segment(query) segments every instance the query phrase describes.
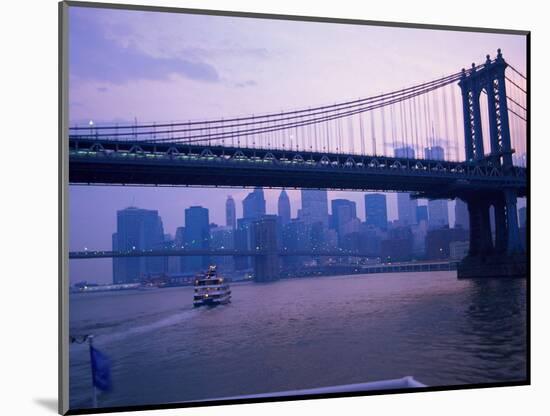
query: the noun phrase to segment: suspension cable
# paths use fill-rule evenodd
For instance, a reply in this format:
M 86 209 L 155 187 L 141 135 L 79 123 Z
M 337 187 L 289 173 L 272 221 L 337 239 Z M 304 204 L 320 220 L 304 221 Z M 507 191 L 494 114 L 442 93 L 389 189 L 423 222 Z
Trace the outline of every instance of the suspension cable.
M 505 79 L 509 81 L 511 83 L 516 87 L 522 91 L 522 92 L 526 94 L 528 92 L 525 90 L 520 86 L 516 83 L 510 78 L 506 76 Z
M 509 67 L 521 77 L 526 80 L 527 80 L 527 77 L 511 65 L 512 64 L 507 63 Z
M 299 114 L 310 113 L 305 115 L 319 114 L 324 112 L 337 111 L 344 108 L 357 107 L 368 103 L 381 102 L 387 99 L 392 99 L 398 96 L 418 91 L 438 85 L 442 85 L 448 82 L 453 82 L 460 78 L 461 73 L 456 73 L 445 77 L 402 89 L 366 98 L 353 100 L 340 103 L 305 109 L 267 114 L 226 119 L 222 119 L 159 124 L 159 123 L 137 125 L 136 123 L 126 126 L 116 125 L 116 129 L 132 129 L 132 133 L 138 135 L 153 134 L 149 131 L 145 132 L 138 131 L 138 129 L 153 128 L 155 135 L 161 133 L 166 133 L 166 131 L 157 130 L 157 128 L 188 126 L 183 130 L 173 130 L 173 132 L 194 131 L 201 129 L 189 127 L 199 125 L 204 129 L 206 125 L 215 124 L 222 124 L 221 128 L 228 127 L 236 127 L 240 125 L 255 124 L 253 123 L 240 123 L 243 121 L 256 120 L 256 123 L 261 123 L 263 119 L 275 119 L 277 121 L 292 118 L 287 116 L 301 117 Z M 107 125 L 102 126 L 94 126 L 93 130 L 114 130 L 115 126 Z M 68 128 L 73 131 L 87 130 L 91 127 L 76 126 Z M 129 133 L 123 132 L 121 133 L 112 133 L 106 135 L 110 136 L 120 136 L 129 135 Z M 222 125 L 225 123 L 234 123 L 238 123 L 233 125 Z

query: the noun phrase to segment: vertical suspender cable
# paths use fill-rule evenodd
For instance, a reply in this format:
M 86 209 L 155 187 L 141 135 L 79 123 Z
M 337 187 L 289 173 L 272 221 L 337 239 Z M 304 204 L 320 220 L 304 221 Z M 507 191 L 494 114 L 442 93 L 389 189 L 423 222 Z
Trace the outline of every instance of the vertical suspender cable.
M 390 112 L 391 132 L 391 139 L 393 148 L 395 149 L 395 139 L 397 126 L 395 124 L 395 113 L 394 106 L 392 103 L 390 106 Z
M 445 150 L 445 156 L 446 160 L 450 160 L 449 155 L 450 140 L 449 135 L 448 123 L 447 98 L 446 89 L 447 88 L 443 87 L 441 88 L 443 99 L 443 107 L 444 127 L 445 139 L 444 143 L 446 143 Z
M 370 114 L 370 136 L 372 143 L 372 151 L 375 156 L 379 155 L 376 152 L 376 138 L 374 128 L 374 113 L 371 109 Z
M 380 107 L 380 116 L 382 119 L 382 143 L 386 143 L 387 138 L 386 135 L 386 114 L 384 111 L 384 106 Z

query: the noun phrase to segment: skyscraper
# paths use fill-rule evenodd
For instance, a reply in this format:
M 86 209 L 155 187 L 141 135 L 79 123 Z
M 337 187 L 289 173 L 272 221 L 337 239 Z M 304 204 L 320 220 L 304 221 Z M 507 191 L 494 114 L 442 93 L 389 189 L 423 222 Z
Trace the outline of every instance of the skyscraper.
M 356 218 L 356 203 L 352 201 L 344 199 L 335 199 L 331 201 L 332 217 L 332 228 L 337 231 L 339 243 L 340 245 L 346 232 L 346 225 L 351 221 Z
M 444 160 L 444 148 L 440 146 L 433 146 L 431 147 L 427 147 L 424 149 L 425 157 L 426 159 L 435 160 Z
M 369 225 L 374 226 L 383 230 L 387 229 L 387 208 L 386 195 L 382 194 L 365 194 L 365 212 L 366 224 Z
M 353 218 L 357 217 L 356 208 L 356 203 L 353 201 L 345 199 L 335 199 L 331 201 L 331 205 L 332 215 L 334 220 L 334 224 L 337 225 L 339 216 L 344 215 L 344 220 Z M 345 208 L 345 211 L 340 211 L 340 208 Z
M 231 195 L 229 195 L 226 201 L 226 226 L 231 228 L 234 229 L 236 228 L 236 211 L 235 204 L 234 200 Z
M 279 196 L 278 203 L 278 215 L 280 220 L 280 224 L 283 226 L 289 223 L 291 218 L 291 212 L 290 201 L 288 195 L 283 188 Z
M 448 204 L 448 200 L 428 200 L 429 220 L 429 224 L 430 228 L 441 228 L 449 225 Z M 435 160 L 445 160 L 445 152 L 443 147 L 439 146 L 433 146 L 424 148 L 425 157 L 426 159 Z
M 139 251 L 160 248 L 164 241 L 164 233 L 162 221 L 156 210 L 149 210 L 130 207 L 117 212 L 117 231 L 112 237 L 113 250 L 128 251 Z M 113 259 L 113 283 L 121 283 L 138 281 L 144 278 L 149 274 L 159 273 L 163 272 L 164 259 L 158 257 L 130 257 L 126 258 L 119 258 Z
M 310 245 L 309 230 L 305 222 L 299 219 L 293 219 L 283 228 L 282 239 L 282 250 L 287 251 L 307 250 L 311 248 Z M 282 258 L 283 263 L 288 267 L 299 267 L 304 259 L 304 257 L 290 256 Z
M 316 222 L 321 222 L 325 228 L 328 228 L 328 221 L 329 217 L 328 212 L 328 198 L 326 190 L 321 190 L 301 189 L 301 199 L 302 207 L 300 213 L 300 219 L 304 221 L 307 224 L 312 224 Z
M 258 219 L 263 216 L 266 212 L 266 204 L 262 187 L 256 187 L 253 192 L 249 193 L 243 200 L 243 219 Z
M 192 206 L 189 208 L 185 209 L 185 222 L 184 237 L 185 247 L 188 249 L 208 249 L 210 246 L 209 210 L 200 206 Z M 208 267 L 210 260 L 208 256 L 194 256 L 192 257 L 187 257 L 185 263 L 185 268 L 187 272 L 198 272 Z
M 396 148 L 394 150 L 394 154 L 396 158 L 411 158 L 409 159 L 415 158 L 415 152 L 413 148 L 409 146 L 402 146 L 404 147 Z
M 455 211 L 455 223 L 454 227 L 457 228 L 469 229 L 469 215 L 467 205 L 462 199 L 456 198 Z
M 428 207 L 425 205 L 419 205 L 416 210 L 417 214 L 417 220 L 420 224 L 421 221 L 425 221 L 427 222 L 429 218 L 428 211 Z
M 430 228 L 441 228 L 445 227 L 449 225 L 448 202 L 447 200 L 429 200 L 428 203 L 429 219 L 428 223 L 429 223 Z
M 417 223 L 416 210 L 418 203 L 416 199 L 411 199 L 409 193 L 397 193 L 397 199 L 398 217 L 399 221 L 402 226 L 413 225 Z
M 412 225 L 417 223 L 416 212 L 416 208 L 418 205 L 417 199 L 411 199 L 409 193 L 397 193 L 398 217 L 400 224 L 404 226 L 408 225 Z M 415 158 L 415 153 L 414 148 L 407 146 L 399 148 L 394 149 L 395 157 L 402 158 Z

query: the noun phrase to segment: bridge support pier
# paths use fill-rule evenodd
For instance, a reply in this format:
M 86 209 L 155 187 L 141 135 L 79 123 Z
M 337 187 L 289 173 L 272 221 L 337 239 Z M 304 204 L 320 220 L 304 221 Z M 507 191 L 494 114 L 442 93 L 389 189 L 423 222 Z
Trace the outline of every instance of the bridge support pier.
M 495 218 L 495 253 L 500 255 L 506 252 L 508 244 L 506 218 L 506 210 L 505 201 L 501 198 L 497 198 L 493 204 L 494 208 Z
M 279 257 L 278 253 L 277 234 L 277 221 L 276 216 L 270 215 L 266 215 L 253 223 L 253 233 L 254 248 L 263 254 L 254 257 L 254 280 L 257 282 L 267 282 L 279 279 L 280 275 Z
M 508 234 L 508 243 L 507 250 L 508 254 L 512 254 L 524 251 L 523 250 L 520 240 L 519 235 L 519 227 L 518 223 L 516 202 L 517 200 L 515 192 L 511 190 L 505 190 L 506 211 L 507 215 L 506 218 Z
M 457 278 L 506 277 L 527 277 L 527 258 L 519 239 L 519 231 L 516 207 L 516 196 L 514 192 L 506 190 L 502 192 L 491 194 L 482 199 L 474 195 L 463 198 L 467 201 L 470 223 L 470 247 L 468 256 L 461 261 L 457 268 Z M 489 209 L 491 205 L 495 208 L 495 242 L 493 246 L 489 214 Z

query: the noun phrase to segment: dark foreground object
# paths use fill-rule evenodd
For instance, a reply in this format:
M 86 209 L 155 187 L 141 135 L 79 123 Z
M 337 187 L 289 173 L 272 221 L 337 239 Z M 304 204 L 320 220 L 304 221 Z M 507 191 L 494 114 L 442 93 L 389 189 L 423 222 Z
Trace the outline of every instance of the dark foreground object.
M 524 252 L 519 254 L 505 255 L 495 255 L 480 257 L 466 257 L 458 264 L 457 271 L 457 276 L 459 279 L 464 278 L 480 278 L 485 277 L 489 278 L 504 277 L 523 278 L 527 277 L 527 257 Z

